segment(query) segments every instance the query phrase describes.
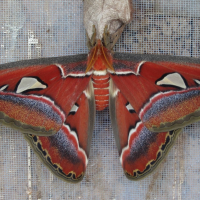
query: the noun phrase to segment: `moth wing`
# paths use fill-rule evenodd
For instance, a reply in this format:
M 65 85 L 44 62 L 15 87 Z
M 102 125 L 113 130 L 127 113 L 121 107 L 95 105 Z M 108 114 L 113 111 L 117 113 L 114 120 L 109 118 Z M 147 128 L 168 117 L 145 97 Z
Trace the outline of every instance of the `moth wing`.
M 25 139 L 27 140 L 35 152 L 46 166 L 57 176 L 65 181 L 77 182 L 82 180 L 88 161 L 89 151 L 93 130 L 95 115 L 95 108 L 94 93 L 91 81 L 88 86 L 78 99 L 72 109 L 68 115 L 66 120 L 59 131 L 55 135 L 46 137 L 47 136 L 38 136 L 30 134 L 24 134 Z
M 154 171 L 159 164 L 166 156 L 170 148 L 173 144 L 177 136 L 181 129 L 174 130 L 166 132 L 152 132 L 147 129 L 141 121 L 136 113 L 134 109 L 131 105 L 123 95 L 116 87 L 111 79 L 110 92 L 110 102 L 109 106 L 113 130 L 119 153 L 120 157 L 120 161 L 126 176 L 130 179 L 134 180 L 138 180 L 144 177 Z
M 90 76 L 85 74 L 85 72 L 87 61 L 87 55 L 79 55 L 75 56 L 72 56 L 56 58 L 47 58 L 32 60 L 9 63 L 0 65 L 0 121 L 6 125 L 10 126 L 19 130 L 24 133 L 30 133 L 36 135 L 48 136 L 57 133 L 62 127 L 70 111 L 82 93 L 87 87 L 90 80 Z
M 113 65 L 115 69 L 115 73 L 111 74 L 111 77 L 114 83 L 128 101 L 133 107 L 145 126 L 152 132 L 160 132 L 174 130 L 185 126 L 199 120 L 200 118 L 200 59 L 181 57 L 146 55 L 142 55 L 120 54 L 121 53 L 115 55 Z

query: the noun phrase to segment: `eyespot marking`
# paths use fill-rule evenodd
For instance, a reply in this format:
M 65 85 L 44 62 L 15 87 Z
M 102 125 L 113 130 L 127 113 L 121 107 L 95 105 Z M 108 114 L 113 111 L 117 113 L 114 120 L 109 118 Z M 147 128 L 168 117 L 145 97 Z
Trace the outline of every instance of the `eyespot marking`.
M 195 82 L 199 85 L 200 85 L 200 81 L 196 79 L 194 79 Z
M 4 85 L 0 87 L 0 91 L 4 91 L 9 85 Z
M 131 113 L 135 113 L 135 111 L 131 104 L 128 102 L 126 105 L 127 110 Z
M 39 90 L 47 88 L 47 85 L 41 80 L 37 77 L 23 77 L 19 82 L 17 86 L 16 93 L 20 93 L 31 90 L 35 90 L 39 89 Z
M 69 113 L 69 115 L 72 114 L 70 115 L 74 115 L 77 111 L 79 107 L 79 106 L 76 102 L 71 109 Z
M 182 76 L 178 73 L 169 73 L 171 74 L 166 74 L 158 80 L 156 81 L 156 85 L 163 86 L 173 86 L 178 87 L 184 89 L 188 88 L 187 87 L 185 82 Z

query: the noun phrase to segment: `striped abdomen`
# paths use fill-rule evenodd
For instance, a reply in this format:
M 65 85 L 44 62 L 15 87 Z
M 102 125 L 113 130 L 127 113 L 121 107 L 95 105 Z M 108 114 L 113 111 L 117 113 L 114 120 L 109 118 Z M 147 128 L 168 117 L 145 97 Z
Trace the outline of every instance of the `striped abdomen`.
M 92 76 L 94 91 L 95 98 L 96 110 L 102 110 L 106 108 L 109 104 L 109 80 L 110 78 L 108 74 L 104 75 L 94 75 Z

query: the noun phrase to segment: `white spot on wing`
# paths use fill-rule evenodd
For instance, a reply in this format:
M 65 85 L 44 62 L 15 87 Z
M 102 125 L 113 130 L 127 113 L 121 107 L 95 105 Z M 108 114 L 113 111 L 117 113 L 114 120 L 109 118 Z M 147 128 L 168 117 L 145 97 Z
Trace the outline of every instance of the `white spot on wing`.
M 21 93 L 27 90 L 34 89 L 45 89 L 47 86 L 40 82 L 35 78 L 29 77 L 25 77 L 23 78 L 22 78 L 17 88 L 16 94 L 17 93 Z
M 73 112 L 71 113 L 76 113 L 79 107 L 75 104 L 73 104 L 75 105 L 71 108 L 70 113 Z
M 134 112 L 135 111 L 133 107 L 132 107 L 130 103 L 127 104 L 129 105 L 126 105 L 127 110 L 130 112 Z
M 9 85 L 5 85 L 1 87 L 0 90 L 0 91 L 4 91 L 8 86 Z
M 187 88 L 185 83 L 183 79 L 179 73 L 173 73 L 171 74 L 166 75 L 162 80 L 161 80 L 156 83 L 158 85 L 170 85 L 179 87 L 185 89 Z
M 200 85 L 200 81 L 196 79 L 194 79 L 195 82 Z

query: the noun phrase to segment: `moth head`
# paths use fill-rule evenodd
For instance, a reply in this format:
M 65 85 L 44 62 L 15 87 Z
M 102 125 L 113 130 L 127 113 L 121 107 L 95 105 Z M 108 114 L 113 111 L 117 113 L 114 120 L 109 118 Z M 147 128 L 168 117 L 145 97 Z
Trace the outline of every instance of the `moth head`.
M 101 41 L 102 40 L 97 40 L 95 45 L 91 50 L 88 55 L 88 61 L 87 66 L 86 73 L 92 69 L 97 70 L 105 70 L 109 69 L 110 71 L 114 71 L 114 69 L 112 65 L 112 60 L 113 60 L 112 56 L 111 51 L 110 51 L 105 47 Z

